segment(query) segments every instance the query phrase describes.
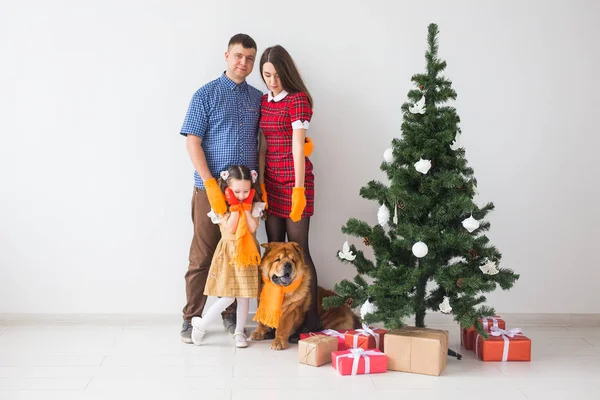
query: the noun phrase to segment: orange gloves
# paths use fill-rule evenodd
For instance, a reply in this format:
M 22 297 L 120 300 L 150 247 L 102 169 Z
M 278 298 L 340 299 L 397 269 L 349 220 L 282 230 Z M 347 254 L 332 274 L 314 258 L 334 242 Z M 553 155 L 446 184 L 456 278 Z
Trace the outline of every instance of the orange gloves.
M 215 177 L 205 181 L 204 184 L 209 202 L 212 208 L 216 214 L 223 214 L 227 211 L 227 207 L 225 201 L 223 193 L 219 187 L 217 183 Z
M 253 201 L 255 194 L 255 190 L 251 188 L 249 195 L 245 200 L 240 202 L 236 197 L 234 193 L 230 188 L 225 188 L 225 197 L 227 202 L 230 206 L 231 211 L 251 210 Z
M 289 217 L 295 222 L 299 221 L 306 206 L 305 187 L 294 187 L 292 195 L 292 209 Z
M 260 183 L 260 186 L 262 194 L 262 200 L 265 204 L 265 209 L 268 209 L 268 205 L 267 196 L 266 187 L 264 183 Z
M 232 206 L 240 204 L 239 200 L 236 198 L 234 192 L 228 187 L 227 187 L 224 192 L 225 198 L 227 202 L 230 206 Z
M 256 194 L 256 193 L 255 189 L 251 189 L 247 198 L 242 202 L 243 204 L 252 205 L 254 198 Z
M 313 152 L 314 148 L 314 144 L 310 138 L 309 137 L 305 137 L 304 149 L 304 153 L 305 157 L 309 157 L 312 152 Z

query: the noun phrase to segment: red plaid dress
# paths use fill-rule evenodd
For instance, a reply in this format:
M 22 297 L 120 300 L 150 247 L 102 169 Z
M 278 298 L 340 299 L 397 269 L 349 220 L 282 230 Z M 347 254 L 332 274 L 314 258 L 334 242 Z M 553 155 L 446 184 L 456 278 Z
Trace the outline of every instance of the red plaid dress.
M 312 114 L 312 109 L 305 94 L 301 92 L 297 93 L 291 93 L 279 101 L 268 101 L 268 95 L 263 95 L 261 101 L 261 112 L 260 127 L 266 139 L 267 145 L 265 164 L 265 185 L 268 197 L 268 205 L 267 214 L 284 218 L 288 218 L 291 211 L 291 200 L 293 188 L 295 184 L 295 176 L 292 149 L 292 136 L 293 132 L 292 123 L 296 121 L 310 122 Z M 305 163 L 305 183 L 306 207 L 303 212 L 302 218 L 311 217 L 314 212 L 314 184 L 313 165 L 307 157 Z

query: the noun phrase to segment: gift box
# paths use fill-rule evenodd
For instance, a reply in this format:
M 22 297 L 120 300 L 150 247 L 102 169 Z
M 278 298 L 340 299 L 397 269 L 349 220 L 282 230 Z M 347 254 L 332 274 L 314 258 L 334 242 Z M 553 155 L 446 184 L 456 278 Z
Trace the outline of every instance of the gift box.
M 461 344 L 465 349 L 470 350 L 474 350 L 474 343 L 477 333 L 474 326 L 468 328 L 461 328 Z M 482 324 L 484 332 L 490 332 L 491 327 L 496 327 L 501 329 L 505 329 L 506 327 L 505 321 L 498 316 L 492 317 L 482 317 L 477 320 Z
M 337 351 L 343 351 L 348 349 L 345 340 L 345 331 L 344 333 L 334 330 L 329 329 L 318 332 L 302 333 L 300 335 L 300 340 L 308 338 L 312 336 L 319 335 L 324 335 L 333 337 L 337 338 L 338 344 Z
M 504 320 L 500 317 L 499 316 L 496 316 L 492 317 L 482 317 L 477 320 L 482 323 L 483 329 L 484 331 L 489 332 L 490 332 L 491 328 L 494 327 L 502 329 L 506 329 L 506 325 Z
M 388 357 L 388 369 L 390 370 L 422 374 L 439 376 L 446 367 L 448 348 L 448 331 L 423 328 L 409 327 L 405 327 L 388 331 L 384 338 L 385 346 L 385 352 Z
M 461 346 L 468 350 L 473 350 L 474 346 L 474 341 L 476 334 L 475 328 L 476 327 L 472 326 L 469 328 L 461 328 Z
M 337 351 L 338 343 L 337 338 L 325 335 L 315 335 L 298 341 L 298 359 L 299 363 L 305 364 L 317 367 L 332 362 L 332 352 Z
M 531 361 L 531 340 L 522 334 L 521 329 L 517 328 L 508 330 L 492 327 L 488 339 L 479 334 L 476 335 L 475 346 L 476 355 L 483 361 Z
M 384 329 L 373 329 L 363 324 L 362 329 L 352 330 L 345 333 L 345 344 L 349 349 L 353 348 L 376 349 L 384 351 L 384 337 L 387 331 Z
M 337 370 L 340 375 L 353 375 L 364 374 L 383 373 L 387 371 L 388 357 L 378 349 L 366 350 L 362 348 L 353 348 L 345 351 L 336 351 L 331 354 L 332 362 L 332 366 Z

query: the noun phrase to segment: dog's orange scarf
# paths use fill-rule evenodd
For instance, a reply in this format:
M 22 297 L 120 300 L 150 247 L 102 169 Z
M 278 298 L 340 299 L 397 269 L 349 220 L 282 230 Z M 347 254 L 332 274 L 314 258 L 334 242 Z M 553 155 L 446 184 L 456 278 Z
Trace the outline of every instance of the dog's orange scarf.
M 260 254 L 256 246 L 254 238 L 248 229 L 245 210 L 251 211 L 252 204 L 243 203 L 231 206 L 230 211 L 239 211 L 239 218 L 236 230 L 236 242 L 235 255 L 232 261 L 232 263 L 238 267 L 242 267 L 255 266 L 260 264 Z
M 282 313 L 282 305 L 285 293 L 289 293 L 292 292 L 298 288 L 302 281 L 302 274 L 289 285 L 285 287 L 272 283 L 268 278 L 262 277 L 264 284 L 261 291 L 259 306 L 255 315 L 254 320 L 262 323 L 267 326 L 274 328 L 278 327 L 280 317 Z

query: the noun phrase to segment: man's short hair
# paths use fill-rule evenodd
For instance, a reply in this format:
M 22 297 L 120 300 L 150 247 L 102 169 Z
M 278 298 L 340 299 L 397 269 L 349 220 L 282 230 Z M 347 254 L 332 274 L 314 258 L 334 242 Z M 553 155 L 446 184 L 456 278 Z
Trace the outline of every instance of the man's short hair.
M 253 49 L 257 50 L 257 46 L 255 41 L 249 35 L 240 33 L 231 37 L 230 42 L 229 40 L 228 49 L 232 46 L 237 44 L 241 44 L 244 48 L 249 49 Z

